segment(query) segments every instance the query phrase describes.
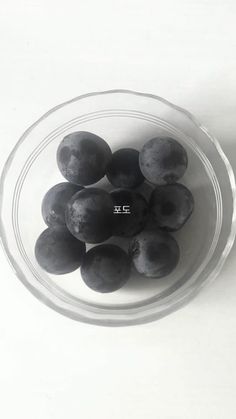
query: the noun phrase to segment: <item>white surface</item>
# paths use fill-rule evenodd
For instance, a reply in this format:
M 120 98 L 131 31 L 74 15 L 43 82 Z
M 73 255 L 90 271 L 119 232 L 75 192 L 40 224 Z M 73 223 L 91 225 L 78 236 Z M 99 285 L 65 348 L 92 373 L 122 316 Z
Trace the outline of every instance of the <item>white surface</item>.
M 13 274 L 2 252 L 0 254 L 1 278 L 0 313 L 0 417 L 7 419 L 78 419 L 158 419 L 176 418 L 185 419 L 234 419 L 236 415 L 236 284 L 235 277 L 236 261 L 234 248 L 221 274 L 216 281 L 185 308 L 158 322 L 138 327 L 114 329 L 97 327 L 80 324 L 61 316 L 36 300 Z M 43 113 L 55 105 L 82 93 L 113 88 L 126 88 L 158 94 L 190 110 L 218 137 L 235 170 L 236 168 L 236 25 L 236 0 L 115 0 L 86 1 L 26 0 L 2 0 L 0 8 L 0 102 L 1 122 L 0 127 L 1 165 L 23 131 Z

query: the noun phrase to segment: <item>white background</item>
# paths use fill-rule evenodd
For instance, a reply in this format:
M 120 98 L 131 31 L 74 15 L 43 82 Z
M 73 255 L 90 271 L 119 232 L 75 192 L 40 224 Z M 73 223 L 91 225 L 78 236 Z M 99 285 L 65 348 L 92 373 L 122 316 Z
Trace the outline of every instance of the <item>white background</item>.
M 159 322 L 130 328 L 101 328 L 77 323 L 58 314 L 36 300 L 13 274 L 2 252 L 0 256 L 0 417 L 6 419 L 167 419 L 234 419 L 236 415 L 236 308 L 235 247 L 222 272 L 216 281 L 186 307 Z M 1 0 L 0 11 L 0 161 L 1 166 L 15 143 L 24 130 L 51 107 L 82 93 L 113 88 L 125 88 L 158 94 L 190 110 L 217 136 L 236 170 L 236 0 L 74 0 Z

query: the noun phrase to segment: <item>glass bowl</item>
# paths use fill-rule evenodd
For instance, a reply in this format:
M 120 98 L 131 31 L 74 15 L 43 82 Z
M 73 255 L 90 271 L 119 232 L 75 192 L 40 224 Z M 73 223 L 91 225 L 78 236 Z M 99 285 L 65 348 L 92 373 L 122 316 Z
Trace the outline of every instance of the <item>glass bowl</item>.
M 172 312 L 186 303 L 206 284 L 216 277 L 228 255 L 235 237 L 235 183 L 233 171 L 219 144 L 191 114 L 161 98 L 153 95 L 124 90 L 114 90 L 83 95 L 56 107 L 48 112 L 36 122 L 24 133 L 9 157 L 4 168 L 1 180 L 1 239 L 10 263 L 18 277 L 36 297 L 59 312 L 77 320 L 99 325 L 121 326 L 145 323 L 162 317 Z M 64 136 L 74 131 L 90 131 L 104 138 L 109 144 L 113 151 L 121 147 L 133 147 L 138 149 L 149 139 L 157 135 L 165 135 L 175 137 L 184 146 L 188 153 L 189 165 L 186 174 L 181 180 L 193 193 L 195 201 L 195 211 L 186 225 L 178 232 L 174 234 L 179 242 L 181 253 L 180 263 L 172 274 L 162 279 L 144 279 L 137 274 L 133 273 L 131 280 L 120 290 L 110 294 L 100 294 L 88 289 L 81 279 L 79 270 L 70 274 L 58 276 L 48 274 L 41 269 L 35 260 L 34 249 L 36 238 L 46 228 L 41 215 L 41 202 L 46 191 L 55 184 L 64 180 L 57 167 L 56 160 L 57 147 Z M 109 190 L 108 183 L 105 178 L 98 183 Z

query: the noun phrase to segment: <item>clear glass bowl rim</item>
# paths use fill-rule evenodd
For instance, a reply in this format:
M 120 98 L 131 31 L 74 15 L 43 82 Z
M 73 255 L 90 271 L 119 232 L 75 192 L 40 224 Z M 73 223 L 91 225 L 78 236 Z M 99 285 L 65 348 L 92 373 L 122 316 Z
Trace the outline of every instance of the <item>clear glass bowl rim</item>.
M 236 188 L 234 172 L 228 159 L 222 149 L 218 141 L 213 135 L 208 132 L 207 128 L 200 123 L 191 113 L 183 108 L 178 106 L 159 96 L 154 94 L 139 92 L 127 89 L 110 89 L 112 90 L 98 91 L 80 95 L 70 100 L 64 102 L 52 108 L 44 114 L 27 129 L 22 135 L 10 153 L 3 168 L 0 180 L 0 238 L 3 249 L 10 264 L 15 274 L 29 290 L 34 295 L 41 301 L 61 314 L 76 320 L 87 323 L 104 326 L 125 326 L 141 324 L 159 319 L 185 305 L 206 285 L 212 281 L 217 277 L 225 262 L 232 248 L 235 239 L 236 231 Z M 208 277 L 200 286 L 189 289 L 175 302 L 170 304 L 161 312 L 155 313 L 135 319 L 122 319 L 115 321 L 110 321 L 109 318 L 99 319 L 95 319 L 88 317 L 79 315 L 68 310 L 64 309 L 41 293 L 29 283 L 19 268 L 9 248 L 6 232 L 2 216 L 3 197 L 5 180 L 12 161 L 18 149 L 30 133 L 37 125 L 51 114 L 63 107 L 72 103 L 91 96 L 95 96 L 111 94 L 117 94 L 123 94 L 122 93 L 150 98 L 158 101 L 183 114 L 192 121 L 194 125 L 206 135 L 216 148 L 225 166 L 228 174 L 232 195 L 233 207 L 230 233 L 224 249 L 216 265 Z

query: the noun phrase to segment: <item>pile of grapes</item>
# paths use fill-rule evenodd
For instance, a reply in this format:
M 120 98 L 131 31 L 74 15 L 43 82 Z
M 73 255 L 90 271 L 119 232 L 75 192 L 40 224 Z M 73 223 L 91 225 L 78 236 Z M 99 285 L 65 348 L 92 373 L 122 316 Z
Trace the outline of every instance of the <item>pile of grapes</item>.
M 69 134 L 61 142 L 57 151 L 57 161 L 59 169 L 67 181 L 56 185 L 47 192 L 42 203 L 42 212 L 43 218 L 48 227 L 38 238 L 35 247 L 35 256 L 40 266 L 47 272 L 59 275 L 69 273 L 80 267 L 82 279 L 93 290 L 104 293 L 114 291 L 122 287 L 129 278 L 132 266 L 141 274 L 147 277 L 159 278 L 170 274 L 178 264 L 180 253 L 177 241 L 170 233 L 178 230 L 186 223 L 193 211 L 194 201 L 191 192 L 183 185 L 177 182 L 187 170 L 188 161 L 187 152 L 177 140 L 167 137 L 157 137 L 147 141 L 140 151 L 130 148 L 122 148 L 113 153 L 106 141 L 92 133 L 82 131 Z M 94 246 L 86 252 L 86 244 L 96 244 L 104 242 L 114 235 L 129 239 L 129 252 L 114 244 L 105 243 Z M 105 176 L 116 189 L 110 193 L 100 188 L 91 186 Z M 149 202 L 136 189 L 141 185 L 153 188 Z

